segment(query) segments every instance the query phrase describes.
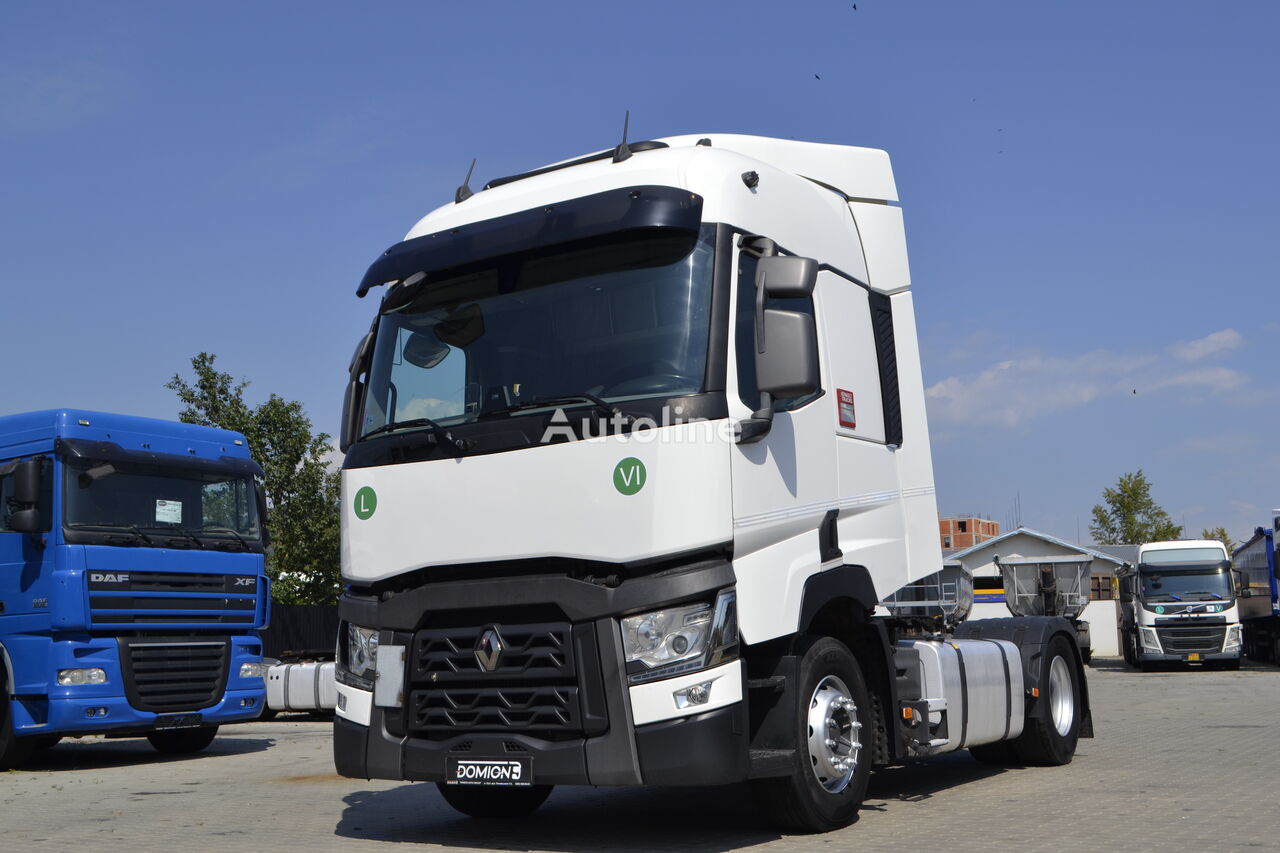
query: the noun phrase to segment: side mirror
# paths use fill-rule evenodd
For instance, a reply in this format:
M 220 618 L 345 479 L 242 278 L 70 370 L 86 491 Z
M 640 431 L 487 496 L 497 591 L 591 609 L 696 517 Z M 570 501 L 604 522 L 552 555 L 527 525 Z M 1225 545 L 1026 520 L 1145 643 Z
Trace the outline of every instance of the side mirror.
M 259 517 L 259 523 L 261 531 L 261 536 L 264 550 L 270 547 L 271 539 L 267 524 L 268 522 L 268 511 L 265 490 L 261 483 L 255 483 L 255 494 Z
M 364 385 L 360 381 L 361 374 L 366 372 L 372 351 L 376 327 L 376 323 L 358 343 L 349 366 L 349 380 L 344 394 L 343 409 L 340 424 L 339 447 L 344 454 L 359 435 L 359 419 L 363 411 L 364 393 Z
M 762 439 L 771 430 L 774 397 L 796 397 L 811 393 L 820 387 L 816 328 L 812 317 L 804 313 L 765 308 L 767 297 L 788 299 L 810 297 L 816 286 L 819 263 L 811 258 L 773 255 L 759 259 L 757 264 L 755 325 L 757 385 L 761 393 L 761 406 L 749 419 L 740 423 L 737 443 L 750 443 Z
M 31 505 L 38 504 L 40 497 L 41 473 L 41 459 L 31 459 L 18 463 L 13 472 L 14 488 L 12 499 L 15 503 Z
M 811 296 L 816 286 L 819 263 L 814 259 L 795 256 L 772 256 L 759 259 L 757 266 L 756 280 L 758 304 L 764 294 L 777 298 L 800 298 Z
M 756 353 L 756 367 L 758 388 L 776 398 L 800 397 L 816 391 L 820 385 L 816 328 L 813 317 L 804 313 L 767 308 L 764 313 L 765 349 Z
M 9 519 L 9 529 L 15 532 L 30 533 L 37 533 L 40 529 L 40 514 L 38 508 L 30 507 L 12 512 Z

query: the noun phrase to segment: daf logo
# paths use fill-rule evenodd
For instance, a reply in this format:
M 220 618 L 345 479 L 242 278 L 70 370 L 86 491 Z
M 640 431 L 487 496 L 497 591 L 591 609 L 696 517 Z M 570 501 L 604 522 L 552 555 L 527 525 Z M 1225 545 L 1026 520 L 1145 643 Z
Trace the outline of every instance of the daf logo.
M 504 645 L 496 627 L 490 627 L 481 636 L 474 650 L 474 654 L 480 669 L 485 672 L 493 672 L 498 668 L 504 649 Z
M 90 573 L 90 581 L 96 583 L 129 583 L 129 574 L 125 573 L 95 573 Z

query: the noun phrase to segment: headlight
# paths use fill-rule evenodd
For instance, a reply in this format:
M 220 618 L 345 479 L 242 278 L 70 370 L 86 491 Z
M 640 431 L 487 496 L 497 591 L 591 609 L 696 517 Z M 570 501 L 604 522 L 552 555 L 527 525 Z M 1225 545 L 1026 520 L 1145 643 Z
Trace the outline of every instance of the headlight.
M 365 677 L 372 677 L 376 669 L 376 660 L 378 641 L 378 630 L 360 627 L 355 625 L 348 625 L 347 644 L 347 668 L 355 675 Z
M 1223 649 L 1223 652 L 1232 652 L 1240 650 L 1242 643 L 1242 625 L 1230 625 L 1227 630 Z
M 265 678 L 269 665 L 265 662 L 247 662 L 242 664 L 239 672 L 240 678 Z
M 738 644 L 736 613 L 736 591 L 729 590 L 720 593 L 714 606 L 704 603 L 667 608 L 621 619 L 621 629 L 625 659 L 631 683 L 668 677 L 712 666 L 736 656 Z
M 57 680 L 59 685 L 70 686 L 93 684 L 104 684 L 107 680 L 105 671 L 100 668 L 78 668 L 76 669 L 66 669 L 58 671 Z
M 1162 650 L 1156 630 L 1149 627 L 1140 627 L 1141 644 L 1144 651 L 1149 651 L 1161 654 Z

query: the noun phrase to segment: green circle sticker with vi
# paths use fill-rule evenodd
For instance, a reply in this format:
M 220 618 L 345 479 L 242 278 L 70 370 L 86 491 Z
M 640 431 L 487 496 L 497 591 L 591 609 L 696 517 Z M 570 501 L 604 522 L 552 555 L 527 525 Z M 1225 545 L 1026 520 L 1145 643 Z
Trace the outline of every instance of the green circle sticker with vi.
M 633 457 L 626 457 L 617 464 L 613 472 L 613 483 L 618 492 L 624 495 L 633 495 L 640 491 L 644 485 L 647 478 L 646 470 L 642 461 Z
M 377 498 L 376 493 L 372 487 L 364 486 L 357 491 L 354 498 L 353 507 L 356 517 L 361 520 L 366 520 L 374 514 L 377 506 Z

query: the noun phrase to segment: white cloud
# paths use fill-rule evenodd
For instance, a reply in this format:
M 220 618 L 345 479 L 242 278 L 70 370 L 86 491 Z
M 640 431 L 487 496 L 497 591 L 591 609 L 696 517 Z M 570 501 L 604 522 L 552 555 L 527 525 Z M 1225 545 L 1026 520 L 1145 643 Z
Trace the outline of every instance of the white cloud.
M 1224 329 L 1213 333 L 1201 338 L 1184 342 L 1179 342 L 1170 347 L 1170 352 L 1176 357 L 1184 361 L 1192 362 L 1201 360 L 1215 354 L 1236 349 L 1243 345 L 1244 339 L 1235 329 Z
M 122 100 L 125 92 L 125 80 L 119 72 L 91 62 L 73 61 L 46 68 L 31 68 L 18 71 L 0 72 L 0 131 L 23 132 L 57 130 L 73 126 L 110 111 Z
M 1105 397 L 1176 392 L 1185 398 L 1197 395 L 1216 395 L 1237 391 L 1248 383 L 1247 377 L 1238 371 L 1221 367 L 1187 369 L 1160 356 L 1097 350 L 1074 357 L 1050 356 L 1033 351 L 995 364 L 973 375 L 948 377 L 925 389 L 930 420 L 942 424 L 1017 427 L 1037 417 L 1078 408 Z

